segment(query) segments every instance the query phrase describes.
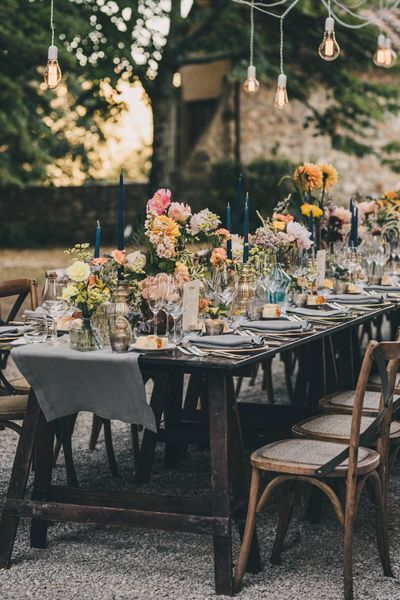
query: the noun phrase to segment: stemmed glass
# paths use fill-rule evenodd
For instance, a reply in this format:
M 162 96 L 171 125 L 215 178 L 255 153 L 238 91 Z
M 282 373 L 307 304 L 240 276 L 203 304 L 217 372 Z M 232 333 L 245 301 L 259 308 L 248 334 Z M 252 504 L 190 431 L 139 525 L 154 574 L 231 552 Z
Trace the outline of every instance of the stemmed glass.
M 176 344 L 180 342 L 180 337 L 177 333 L 176 328 L 176 323 L 178 319 L 183 313 L 183 291 L 181 287 L 176 284 L 174 278 L 170 277 L 167 282 L 166 293 L 164 298 L 163 307 L 167 315 L 171 316 L 173 320 L 173 330 L 171 339 L 172 343 Z
M 46 279 L 46 280 L 42 295 L 42 308 L 45 310 L 46 314 L 50 316 L 52 320 L 52 326 L 51 343 L 55 345 L 57 342 L 57 320 L 66 312 L 66 303 L 61 297 L 64 286 L 63 282 L 56 279 L 56 278 L 51 277 Z
M 165 278 L 161 278 L 159 275 L 154 278 L 153 282 L 149 285 L 148 292 L 148 304 L 151 311 L 153 315 L 154 325 L 154 334 L 157 338 L 158 334 L 158 314 L 163 308 L 164 299 L 166 292 L 167 283 Z

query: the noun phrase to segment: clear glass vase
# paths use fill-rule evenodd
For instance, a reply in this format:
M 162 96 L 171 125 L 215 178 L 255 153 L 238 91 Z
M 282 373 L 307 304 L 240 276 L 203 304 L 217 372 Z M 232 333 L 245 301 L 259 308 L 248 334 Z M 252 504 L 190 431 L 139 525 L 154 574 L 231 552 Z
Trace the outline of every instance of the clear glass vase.
M 267 293 L 268 302 L 282 306 L 286 303 L 288 290 L 291 282 L 291 278 L 276 260 L 273 263 L 272 269 L 265 282 Z
M 91 318 L 83 318 L 81 328 L 77 329 L 70 329 L 70 348 L 79 351 L 94 351 L 102 348 L 102 340 L 97 330 L 92 327 Z

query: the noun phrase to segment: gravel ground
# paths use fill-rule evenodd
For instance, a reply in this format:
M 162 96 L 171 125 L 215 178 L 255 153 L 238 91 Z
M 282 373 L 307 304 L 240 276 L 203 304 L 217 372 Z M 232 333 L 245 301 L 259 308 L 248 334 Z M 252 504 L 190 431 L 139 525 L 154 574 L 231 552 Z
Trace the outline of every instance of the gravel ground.
M 18 532 L 11 570 L 0 572 L 0 599 L 5 600 L 42 599 L 117 600 L 151 599 L 202 600 L 216 598 L 213 588 L 213 542 L 207 537 L 158 531 L 110 529 L 69 524 L 53 524 L 49 529 L 49 544 L 46 550 L 30 549 L 28 523 L 24 521 Z M 258 519 L 263 568 L 259 575 L 246 575 L 243 589 L 237 597 L 241 600 L 338 600 L 342 598 L 342 566 L 341 561 L 342 531 L 330 508 L 326 503 L 320 525 L 311 525 L 304 520 L 305 493 L 298 499 L 281 566 L 271 566 L 268 561 L 275 529 L 279 492 L 267 509 Z M 87 448 L 91 422 L 90 414 L 80 414 L 74 439 L 74 452 L 79 478 L 83 486 L 150 491 L 168 494 L 207 494 L 209 482 L 209 453 L 192 447 L 185 462 L 177 470 L 165 471 L 162 465 L 163 454 L 161 445 L 157 451 L 155 468 L 151 483 L 144 486 L 135 485 L 128 427 L 120 422 L 112 423 L 117 457 L 122 477 L 112 481 L 108 470 L 103 440 L 99 440 L 97 449 L 91 453 Z M 400 599 L 400 581 L 382 576 L 375 542 L 373 509 L 364 496 L 355 533 L 354 566 L 356 599 Z M 397 500 L 400 493 L 400 474 L 397 468 L 390 485 L 390 530 L 394 571 L 400 575 L 400 507 Z M 17 441 L 16 434 L 10 431 L 0 432 L 0 500 L 5 494 Z M 54 472 L 55 480 L 60 483 L 66 480 L 61 456 Z M 256 400 L 259 386 L 242 391 Z M 234 560 L 238 554 L 238 537 L 235 531 Z

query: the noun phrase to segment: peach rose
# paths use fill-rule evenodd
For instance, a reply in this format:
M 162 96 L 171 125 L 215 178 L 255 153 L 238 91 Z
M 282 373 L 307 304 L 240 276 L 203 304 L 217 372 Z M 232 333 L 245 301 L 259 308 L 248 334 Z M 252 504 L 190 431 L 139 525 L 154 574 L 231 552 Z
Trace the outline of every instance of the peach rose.
M 219 228 L 216 232 L 216 234 L 223 237 L 225 241 L 228 241 L 231 237 L 230 231 L 224 228 Z
M 90 288 L 94 287 L 96 282 L 95 279 L 94 275 L 90 275 L 88 281 L 88 288 Z
M 293 216 L 288 214 L 274 213 L 273 215 L 273 219 L 279 221 L 281 221 L 285 223 L 288 223 L 294 220 Z
M 95 266 L 100 265 L 100 266 L 106 264 L 108 261 L 108 259 L 103 257 L 98 257 L 100 258 L 94 258 L 91 260 L 91 264 Z
M 177 262 L 176 265 L 174 273 L 174 278 L 178 287 L 183 287 L 184 284 L 190 281 L 190 277 L 188 269 L 183 263 Z
M 162 215 L 155 217 L 151 226 L 151 231 L 156 234 L 162 233 L 170 239 L 174 240 L 178 237 L 180 232 L 179 227 L 176 222 L 169 217 L 165 215 Z
M 171 191 L 168 189 L 160 188 L 154 195 L 147 203 L 147 211 L 154 213 L 158 215 L 162 215 L 171 203 L 171 199 L 172 195 Z
M 168 212 L 168 216 L 172 219 L 181 223 L 183 223 L 187 221 L 191 215 L 191 209 L 189 205 L 183 203 L 175 202 L 171 202 Z
M 115 250 L 113 251 L 112 251 L 111 255 L 116 262 L 120 265 L 124 265 L 126 262 L 125 250 Z
M 216 248 L 212 251 L 210 261 L 212 266 L 216 266 L 223 262 L 227 260 L 227 255 L 225 249 L 221 248 Z

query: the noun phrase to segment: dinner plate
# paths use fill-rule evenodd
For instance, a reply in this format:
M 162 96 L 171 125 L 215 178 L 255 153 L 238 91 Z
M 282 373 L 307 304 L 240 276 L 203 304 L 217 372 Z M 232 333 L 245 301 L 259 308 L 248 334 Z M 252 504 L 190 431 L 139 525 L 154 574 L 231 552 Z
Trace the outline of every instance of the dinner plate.
M 130 346 L 130 350 L 133 350 L 145 353 L 158 354 L 165 352 L 169 352 L 175 349 L 176 345 L 170 342 L 168 342 L 166 346 L 162 348 L 147 348 L 138 343 L 139 339 L 135 343 Z

